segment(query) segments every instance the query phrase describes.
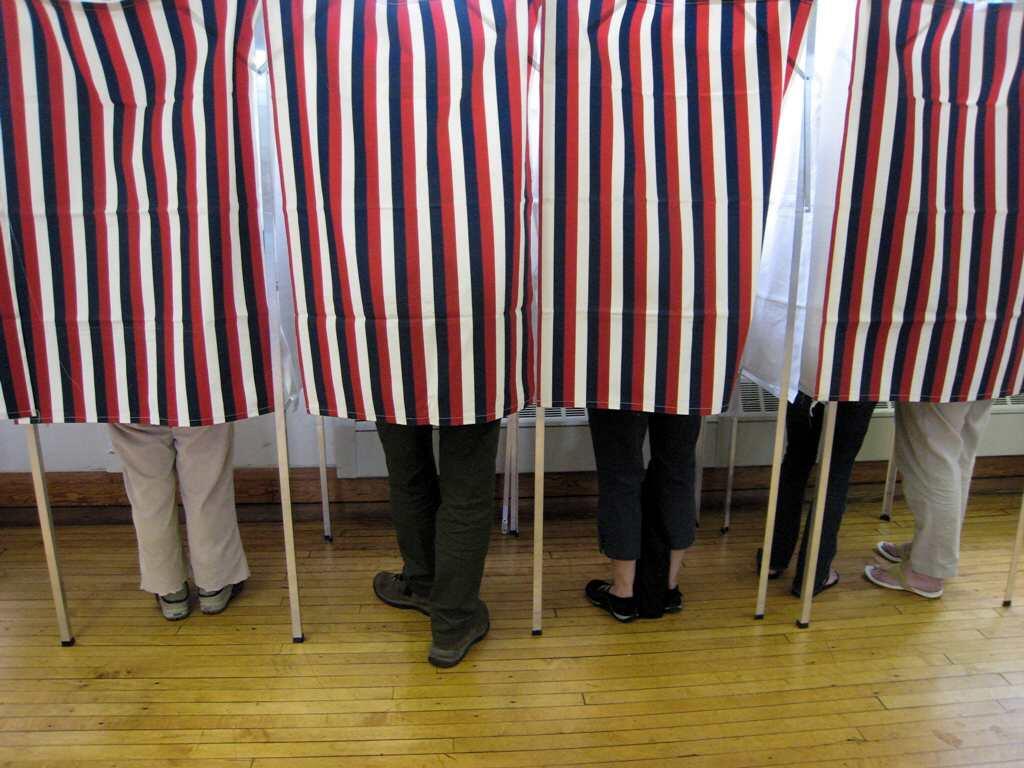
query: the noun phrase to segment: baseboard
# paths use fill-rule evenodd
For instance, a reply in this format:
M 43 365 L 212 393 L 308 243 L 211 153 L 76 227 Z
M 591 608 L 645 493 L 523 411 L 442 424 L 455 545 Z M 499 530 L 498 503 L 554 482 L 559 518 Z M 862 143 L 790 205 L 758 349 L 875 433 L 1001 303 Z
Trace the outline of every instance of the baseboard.
M 55 507 L 114 507 L 128 505 L 121 475 L 104 472 L 51 472 L 46 476 L 51 505 Z M 1024 489 L 1024 461 L 1019 455 L 980 458 L 976 464 L 975 482 L 981 491 L 1018 491 Z M 280 501 L 277 471 L 272 468 L 235 470 L 236 500 L 239 505 L 274 505 Z M 388 498 L 387 480 L 382 478 L 342 479 L 329 470 L 329 490 L 331 501 L 338 503 L 362 503 L 385 502 Z M 591 472 L 549 473 L 545 479 L 545 495 L 552 498 L 594 496 L 597 492 L 596 476 Z M 0 508 L 24 508 L 36 505 L 29 473 L 0 473 Z M 315 468 L 300 468 L 291 471 L 292 498 L 298 504 L 314 504 L 320 501 L 319 471 Z M 867 492 L 878 494 L 877 485 L 885 481 L 886 462 L 862 462 L 855 465 L 852 494 Z M 770 477 L 769 467 L 741 467 L 736 469 L 733 490 L 742 495 L 765 493 Z M 707 468 L 704 472 L 704 494 L 711 500 L 724 491 L 727 475 L 725 468 Z M 520 477 L 520 499 L 532 498 L 533 493 L 533 475 L 523 473 Z M 497 475 L 495 486 L 496 497 L 501 495 L 503 477 Z M 873 486 L 861 490 L 856 486 Z

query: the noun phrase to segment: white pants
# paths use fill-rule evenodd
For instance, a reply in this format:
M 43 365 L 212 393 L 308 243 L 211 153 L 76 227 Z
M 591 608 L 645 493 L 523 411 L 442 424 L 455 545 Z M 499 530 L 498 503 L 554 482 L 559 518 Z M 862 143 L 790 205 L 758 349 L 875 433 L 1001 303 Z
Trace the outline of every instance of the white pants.
M 980 437 L 990 416 L 992 401 L 968 403 L 901 403 L 896 405 L 895 460 L 902 477 L 903 492 L 915 521 L 915 532 L 911 548 L 910 567 L 916 572 L 942 580 L 957 575 L 961 531 Z
M 235 507 L 232 453 L 233 428 L 230 424 L 190 428 L 111 424 L 112 444 L 123 461 L 126 491 L 132 506 L 132 515 L 138 541 L 142 589 L 159 595 L 179 591 L 189 575 L 181 543 L 175 492 L 177 475 L 186 517 L 189 552 L 195 584 L 201 589 L 213 591 L 248 579 L 249 571 L 239 532 Z

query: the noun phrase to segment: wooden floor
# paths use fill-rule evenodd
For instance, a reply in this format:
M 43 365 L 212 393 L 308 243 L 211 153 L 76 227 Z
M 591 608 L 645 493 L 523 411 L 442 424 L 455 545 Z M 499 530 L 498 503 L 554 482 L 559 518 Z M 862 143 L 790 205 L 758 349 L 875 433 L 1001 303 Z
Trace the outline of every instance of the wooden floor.
M 755 584 L 753 557 L 761 532 L 761 510 L 739 510 L 728 536 L 719 536 L 717 517 L 708 509 L 698 543 L 687 557 L 682 582 L 688 606 L 680 616 L 620 626 L 580 599 L 584 582 L 605 572 L 596 549 L 591 500 L 549 521 L 545 573 L 546 618 L 543 638 L 530 637 L 530 531 L 520 539 L 495 538 L 484 590 L 494 619 L 491 635 L 454 671 L 437 671 L 425 662 L 429 633 L 425 618 L 376 603 L 369 581 L 376 570 L 397 565 L 394 539 L 382 510 L 337 511 L 335 544 L 324 543 L 316 526 L 303 524 L 297 534 L 306 644 L 291 644 L 280 529 L 270 523 L 243 527 L 254 575 L 245 594 L 223 615 L 166 623 L 151 598 L 138 592 L 133 533 L 126 525 L 58 529 L 77 646 L 58 648 L 38 531 L 30 528 L 0 528 L 0 765 L 163 766 L 484 766 L 609 765 L 648 766 L 925 766 L 1024 765 L 1024 607 L 1000 608 L 1019 500 L 1014 494 L 975 497 L 965 531 L 961 575 L 936 602 L 872 588 L 859 575 L 879 535 L 903 539 L 912 521 L 899 503 L 892 525 L 878 522 L 878 503 L 852 505 L 842 533 L 839 586 L 819 599 L 811 629 L 794 627 L 798 606 L 782 582 L 772 582 L 767 620 L 752 621 Z

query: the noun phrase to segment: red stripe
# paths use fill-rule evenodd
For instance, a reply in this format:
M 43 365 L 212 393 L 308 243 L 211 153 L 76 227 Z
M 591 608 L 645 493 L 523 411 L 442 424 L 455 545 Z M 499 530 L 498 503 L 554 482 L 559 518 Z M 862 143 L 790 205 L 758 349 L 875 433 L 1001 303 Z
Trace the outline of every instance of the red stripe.
M 752 84 L 747 81 L 747 47 L 745 42 L 746 22 L 746 7 L 742 3 L 733 7 L 733 59 L 736 84 L 734 106 L 736 118 L 738 181 L 738 204 L 739 272 L 738 278 L 739 294 L 739 305 L 737 309 L 737 345 L 732 351 L 733 370 L 738 371 L 750 326 L 752 309 L 753 266 L 758 256 L 754 251 L 753 235 L 754 219 L 752 204 L 754 198 L 761 195 L 761 190 L 754 190 L 752 178 L 751 144 L 753 140 L 747 95 L 751 90 Z M 772 91 L 772 114 L 777 117 L 781 111 L 782 94 Z M 705 400 L 704 405 L 710 407 L 719 405 Z M 728 13 L 728 7 L 723 5 L 723 13 Z M 777 10 L 776 6 L 770 6 L 771 11 Z
M 647 4 L 640 3 L 632 17 L 629 38 L 630 51 L 629 62 L 633 92 L 632 115 L 624 115 L 624 120 L 633 120 L 635 163 L 633 198 L 634 202 L 635 254 L 623 253 L 624 260 L 633 257 L 634 307 L 625 308 L 622 319 L 623 327 L 632 320 L 633 328 L 632 402 L 620 404 L 635 409 L 643 406 L 644 367 L 646 343 L 647 281 L 649 236 L 647 216 L 648 184 L 646 169 L 645 103 L 643 84 L 643 66 L 641 58 L 642 41 L 641 36 L 643 17 Z
M 7 270 L 7 254 L 2 237 L 0 240 L 0 308 L 0 323 L 13 389 L 13 401 L 3 403 L 7 418 L 27 417 L 32 415 L 31 399 L 28 387 L 28 370 L 21 348 L 23 341 L 21 330 L 18 324 L 18 314 L 15 310 L 15 297 L 12 289 L 13 277 Z
M 611 241 L 613 233 L 613 193 L 611 176 L 612 168 L 612 123 L 613 119 L 612 96 L 609 88 L 602 88 L 600 165 L 601 177 L 599 184 L 601 207 L 600 288 L 600 305 L 602 309 L 598 322 L 598 337 L 597 341 L 598 355 L 596 401 L 596 408 L 607 408 L 609 401 L 609 365 L 611 333 L 609 309 L 611 305 Z M 600 25 L 597 36 L 600 65 L 607 74 L 610 60 L 609 42 L 610 24 L 606 22 Z M 602 19 L 609 19 L 615 8 L 615 0 L 605 0 L 602 7 Z
M 405 259 L 407 270 L 407 279 L 409 332 L 413 364 L 413 381 L 404 384 L 415 388 L 416 413 L 406 415 L 418 423 L 429 423 L 428 396 L 426 382 L 424 313 L 422 305 L 420 264 L 423 257 L 419 248 L 419 231 L 417 191 L 425 187 L 428 180 L 418 178 L 417 149 L 413 112 L 409 110 L 402 114 L 402 166 L 403 170 L 402 189 L 404 197 L 402 204 L 405 214 Z M 398 25 L 399 43 L 403 51 L 412 51 L 412 43 L 408 5 L 396 8 Z M 412 93 L 414 77 L 411 55 L 403 55 L 401 59 L 401 88 L 404 93 Z
M 25 258 L 25 269 L 29 298 L 29 310 L 32 328 L 32 349 L 26 349 L 26 353 L 33 358 L 36 375 L 35 387 L 36 407 L 42 421 L 51 423 L 53 416 L 48 374 L 49 369 L 45 340 L 45 328 L 42 315 L 40 279 L 37 260 L 33 258 Z M 32 207 L 30 177 L 27 154 L 23 152 L 15 152 L 15 169 L 19 183 L 18 207 L 25 254 L 37 254 L 38 250 Z M 12 104 L 25 104 L 24 78 L 20 55 L 0 56 L 0 62 L 7 60 L 10 88 L 10 99 Z M 17 52 L 21 51 L 17 14 L 14 3 L 0 3 L 0 7 L 7 39 L 5 50 Z M 22 112 L 21 118 L 16 114 L 11 115 L 12 132 L 10 137 L 5 137 L 17 147 L 28 147 L 28 133 Z
M 525 32 L 527 36 L 533 27 L 528 24 L 525 30 L 520 29 L 520 4 L 514 0 L 493 0 L 503 5 L 507 21 L 506 44 L 507 67 L 505 73 L 508 83 L 513 165 L 513 191 L 516 196 L 514 200 L 506 200 L 504 205 L 514 211 L 511 224 L 514 228 L 512 252 L 504 256 L 512 261 L 512 273 L 511 284 L 506 286 L 505 319 L 508 330 L 508 348 L 506 352 L 505 374 L 510 398 L 504 405 L 505 414 L 518 411 L 522 406 L 517 395 L 517 373 L 521 368 L 523 361 L 517 354 L 518 341 L 518 329 L 517 314 L 520 298 L 521 263 L 523 258 L 524 239 L 523 226 L 530 218 L 523 218 L 523 204 L 527 193 L 524 184 L 526 136 L 524 132 L 524 107 L 527 97 L 525 72 L 529 64 L 520 43 L 520 36 Z
M 564 402 L 572 402 L 575 396 L 576 340 L 580 331 L 577 312 L 577 287 L 579 279 L 577 271 L 577 258 L 580 246 L 579 239 L 579 212 L 581 201 L 579 178 L 580 157 L 577 136 L 570 130 L 568 135 L 563 137 L 566 156 L 565 180 L 566 188 L 565 213 L 564 304 L 564 353 L 561 363 L 563 367 L 563 392 L 557 393 Z M 580 124 L 580 98 L 586 88 L 580 79 L 579 62 L 579 5 L 570 2 L 566 7 L 568 50 L 566 54 L 567 74 L 566 91 L 566 125 L 577 128 Z
M 58 172 L 50 182 L 55 187 L 57 208 L 56 215 L 59 231 L 59 242 L 50 244 L 51 251 L 56 249 L 62 264 L 66 326 L 65 338 L 71 370 L 62 372 L 61 378 L 64 388 L 71 391 L 74 412 L 63 415 L 66 420 L 82 423 L 86 419 L 84 396 L 82 361 L 79 333 L 76 281 L 77 272 L 74 255 L 74 236 L 71 229 L 71 203 L 69 174 Z M 36 50 L 36 55 L 46 55 L 50 82 L 39 89 L 41 97 L 49 99 L 54 158 L 59 167 L 61 158 L 68 157 L 66 102 L 63 73 L 65 69 L 59 53 L 60 48 L 49 22 L 50 16 L 44 9 L 38 9 L 38 16 L 44 37 L 45 51 Z M 50 254 L 40 254 L 51 264 Z
M 495 420 L 493 412 L 496 392 L 496 330 L 495 263 L 494 220 L 495 214 L 492 195 L 492 182 L 489 163 L 488 135 L 483 86 L 483 78 L 493 79 L 493 72 L 481 72 L 482 76 L 472 77 L 471 99 L 472 103 L 475 158 L 468 155 L 464 158 L 466 163 L 476 163 L 478 217 L 480 221 L 481 241 L 480 263 L 482 272 L 483 292 L 483 317 L 473 320 L 484 325 L 484 367 L 480 367 L 480 361 L 475 361 L 475 376 L 485 378 L 486 408 L 485 421 Z M 469 2 L 467 14 L 474 52 L 473 63 L 474 67 L 482 67 L 484 46 L 481 11 L 478 2 Z M 469 421 L 471 414 L 464 414 L 464 421 Z
M 447 319 L 442 321 L 446 324 L 448 344 L 448 360 L 438 360 L 439 367 L 447 364 L 449 379 L 450 417 L 453 424 L 463 424 L 463 413 L 461 333 L 457 252 L 455 232 L 455 211 L 451 205 L 442 205 L 444 256 Z M 432 16 L 436 39 L 437 67 L 438 115 L 435 128 L 439 159 L 440 183 L 443 200 L 454 201 L 452 150 L 448 126 L 458 105 L 452 103 L 450 94 L 451 84 L 451 66 L 448 58 L 449 46 L 443 11 L 439 4 L 430 3 L 429 9 Z

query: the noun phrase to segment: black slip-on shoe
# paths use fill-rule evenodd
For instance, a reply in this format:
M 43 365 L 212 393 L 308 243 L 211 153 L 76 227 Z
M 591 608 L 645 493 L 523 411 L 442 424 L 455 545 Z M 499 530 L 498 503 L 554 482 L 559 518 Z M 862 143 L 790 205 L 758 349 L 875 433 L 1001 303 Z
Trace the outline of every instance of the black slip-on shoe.
M 664 609 L 665 613 L 677 613 L 681 611 L 683 607 L 683 597 L 678 586 L 670 590 L 666 590 L 665 599 L 665 605 Z
M 773 569 L 769 568 L 768 575 L 768 580 L 776 580 L 780 578 L 784 570 L 785 569 Z M 758 548 L 756 555 L 756 567 L 759 574 L 762 565 L 763 553 L 763 548 Z
M 383 602 L 396 608 L 417 610 L 426 616 L 430 617 L 430 603 L 428 598 L 418 595 L 413 592 L 401 573 L 380 572 L 373 578 L 373 587 L 375 595 Z
M 826 581 L 816 587 L 813 593 L 816 596 L 837 585 L 840 580 L 840 575 L 836 570 L 832 569 L 829 574 Z M 797 598 L 801 597 L 802 585 L 802 579 L 800 583 L 794 582 L 791 589 L 791 594 Z
M 585 594 L 593 605 L 604 610 L 619 622 L 627 623 L 632 621 L 638 617 L 638 612 L 634 598 L 622 598 L 611 593 L 611 583 L 600 580 L 592 580 L 586 585 Z
M 451 646 L 432 643 L 428 655 L 428 660 L 433 666 L 441 668 L 452 668 L 461 662 L 473 646 L 487 635 L 490 629 L 489 614 L 487 607 L 481 604 L 482 609 L 466 629 L 463 635 Z

